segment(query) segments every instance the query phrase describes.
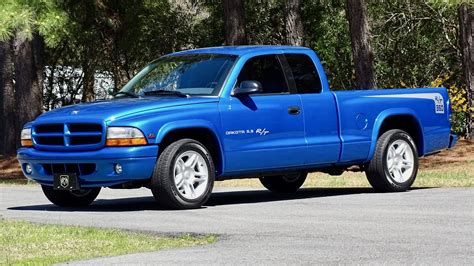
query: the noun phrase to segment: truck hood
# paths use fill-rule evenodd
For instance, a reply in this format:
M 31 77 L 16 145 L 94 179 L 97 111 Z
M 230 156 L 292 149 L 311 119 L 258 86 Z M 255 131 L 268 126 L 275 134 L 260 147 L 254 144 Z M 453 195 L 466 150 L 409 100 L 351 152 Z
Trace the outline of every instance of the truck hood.
M 57 119 L 91 118 L 98 119 L 105 121 L 119 118 L 123 116 L 149 111 L 162 108 L 184 105 L 198 104 L 202 103 L 217 102 L 218 98 L 202 97 L 181 98 L 173 97 L 149 97 L 145 98 L 127 98 L 107 100 L 73 105 L 56 109 L 43 114 L 36 119 L 37 122 L 43 122 L 44 120 Z

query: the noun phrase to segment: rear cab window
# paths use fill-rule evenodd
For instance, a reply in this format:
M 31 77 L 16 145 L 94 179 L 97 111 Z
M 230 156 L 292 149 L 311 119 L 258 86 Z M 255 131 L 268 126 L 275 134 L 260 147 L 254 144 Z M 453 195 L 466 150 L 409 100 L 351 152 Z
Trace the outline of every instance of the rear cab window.
M 315 93 L 319 93 L 322 91 L 322 87 L 319 75 L 315 66 L 312 60 L 308 55 L 304 54 L 297 54 L 290 53 L 285 55 L 285 57 L 292 74 L 298 94 Z

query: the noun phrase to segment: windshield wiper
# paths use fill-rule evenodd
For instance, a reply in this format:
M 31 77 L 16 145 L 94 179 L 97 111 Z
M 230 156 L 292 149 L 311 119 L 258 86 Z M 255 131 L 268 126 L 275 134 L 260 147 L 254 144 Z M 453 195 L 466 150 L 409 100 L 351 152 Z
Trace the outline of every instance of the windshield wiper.
M 134 98 L 139 98 L 139 96 L 134 93 L 126 91 L 120 91 L 113 96 L 116 97 L 116 96 L 121 94 L 124 95 Z
M 175 90 L 155 90 L 153 91 L 144 92 L 144 95 L 149 95 L 158 96 L 162 95 L 166 96 L 171 95 L 181 97 L 185 97 L 187 98 L 191 96 L 188 94 L 183 93 Z

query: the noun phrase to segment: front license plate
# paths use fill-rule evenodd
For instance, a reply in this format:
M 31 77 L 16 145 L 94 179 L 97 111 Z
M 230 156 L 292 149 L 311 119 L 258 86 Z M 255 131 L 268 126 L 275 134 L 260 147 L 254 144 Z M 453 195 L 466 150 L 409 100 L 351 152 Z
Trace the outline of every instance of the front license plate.
M 62 173 L 60 174 L 54 174 L 54 177 L 53 188 L 57 190 L 79 190 L 80 188 L 76 173 Z

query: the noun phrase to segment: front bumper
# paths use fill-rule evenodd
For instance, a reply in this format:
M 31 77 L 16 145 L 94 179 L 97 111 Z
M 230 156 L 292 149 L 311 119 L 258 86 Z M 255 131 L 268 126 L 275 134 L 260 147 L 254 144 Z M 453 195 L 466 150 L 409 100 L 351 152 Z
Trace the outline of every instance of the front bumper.
M 81 187 L 104 187 L 111 186 L 137 180 L 145 180 L 151 177 L 156 163 L 158 152 L 158 145 L 147 145 L 149 146 L 125 147 L 108 147 L 94 151 L 68 152 L 41 151 L 33 148 L 20 148 L 17 152 L 17 157 L 19 162 L 26 177 L 44 185 L 52 186 L 53 182 L 53 174 L 44 165 L 51 164 L 95 164 L 95 169 L 90 173 L 78 176 Z M 115 173 L 114 167 L 117 163 L 121 164 L 123 171 L 119 174 Z M 32 174 L 27 174 L 25 170 L 27 164 L 32 165 Z

